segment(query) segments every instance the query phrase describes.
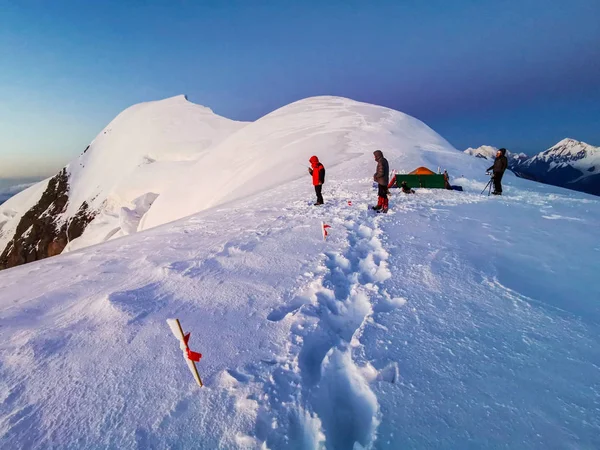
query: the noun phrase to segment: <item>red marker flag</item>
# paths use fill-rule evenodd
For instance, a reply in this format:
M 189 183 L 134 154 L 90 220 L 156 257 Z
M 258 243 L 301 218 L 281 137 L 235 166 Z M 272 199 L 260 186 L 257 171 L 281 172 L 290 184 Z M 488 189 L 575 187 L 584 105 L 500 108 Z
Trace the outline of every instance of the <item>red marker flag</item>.
M 184 333 L 180 323 L 178 319 L 167 319 L 167 322 L 173 334 L 178 340 L 188 367 L 198 385 L 202 388 L 203 384 L 196 367 L 195 363 L 200 361 L 202 354 L 190 350 L 188 344 L 190 337 L 190 333 Z
M 325 241 L 328 235 L 327 229 L 330 228 L 331 228 L 331 226 L 322 222 L 322 228 L 323 238 Z
M 184 351 L 188 359 L 195 362 L 199 362 L 202 357 L 201 353 L 194 352 L 189 349 L 188 344 L 190 337 L 191 333 L 189 331 L 184 337 L 185 350 Z

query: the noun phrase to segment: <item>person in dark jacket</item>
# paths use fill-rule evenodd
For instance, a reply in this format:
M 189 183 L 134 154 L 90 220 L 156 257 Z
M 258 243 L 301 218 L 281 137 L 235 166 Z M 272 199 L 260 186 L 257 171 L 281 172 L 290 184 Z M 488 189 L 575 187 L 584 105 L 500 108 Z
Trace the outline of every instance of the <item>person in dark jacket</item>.
M 492 195 L 502 195 L 502 188 L 501 181 L 504 173 L 508 166 L 508 161 L 506 155 L 506 148 L 500 148 L 497 153 L 493 165 L 486 170 L 489 171 L 493 171 L 494 192 L 493 190 Z
M 408 186 L 406 181 L 402 181 L 401 184 L 401 191 L 406 194 L 414 194 L 415 192 L 413 189 Z
M 372 208 L 376 211 L 380 211 L 386 213 L 388 210 L 388 200 L 387 193 L 388 195 L 389 172 L 389 165 L 387 159 L 385 159 L 381 150 L 376 150 L 374 153 L 374 158 L 377 163 L 377 167 L 374 176 L 374 181 L 378 183 L 378 204 Z
M 317 198 L 317 202 L 313 204 L 316 206 L 324 203 L 322 195 L 322 186 L 325 180 L 325 170 L 324 166 L 320 163 L 317 156 L 312 156 L 309 160 L 311 167 L 308 169 L 309 173 L 312 177 L 313 184 Z

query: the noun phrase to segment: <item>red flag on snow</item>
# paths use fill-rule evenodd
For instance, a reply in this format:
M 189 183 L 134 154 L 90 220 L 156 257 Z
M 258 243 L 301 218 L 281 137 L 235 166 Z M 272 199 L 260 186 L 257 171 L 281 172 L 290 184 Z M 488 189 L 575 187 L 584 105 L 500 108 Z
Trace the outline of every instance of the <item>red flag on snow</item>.
M 322 222 L 322 228 L 323 238 L 325 241 L 328 235 L 327 229 L 330 228 L 331 228 L 331 226 Z
M 188 344 L 189 339 L 191 334 L 189 331 L 184 337 L 185 351 L 186 357 L 190 360 L 195 362 L 199 362 L 202 357 L 201 353 L 194 352 L 189 349 Z
M 178 319 L 167 319 L 167 322 L 174 336 L 178 339 L 180 346 L 189 369 L 198 385 L 202 388 L 203 384 L 195 364 L 202 358 L 202 354 L 190 350 L 188 344 L 190 337 L 190 333 L 184 333 L 180 323 Z

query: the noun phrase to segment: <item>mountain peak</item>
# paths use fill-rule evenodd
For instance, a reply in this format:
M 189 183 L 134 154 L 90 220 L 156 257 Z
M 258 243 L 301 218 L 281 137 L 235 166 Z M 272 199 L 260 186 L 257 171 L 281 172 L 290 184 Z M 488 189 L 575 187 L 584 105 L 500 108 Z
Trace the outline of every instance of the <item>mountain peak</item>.
M 571 138 L 565 138 L 560 141 L 556 144 L 548 149 L 549 150 L 560 148 L 571 148 L 577 146 L 588 146 L 588 144 L 582 142 Z
M 493 146 L 483 145 L 477 148 L 469 148 L 464 151 L 466 154 L 480 158 L 492 160 L 495 158 L 498 148 Z M 513 153 L 507 150 L 506 155 L 509 160 L 510 161 L 514 160 L 519 161 L 523 161 L 529 157 L 523 153 Z
M 598 150 L 598 148 L 581 141 L 569 138 L 565 138 L 545 151 L 541 152 L 538 156 L 543 157 L 551 157 L 572 160 L 579 160 L 595 154 Z

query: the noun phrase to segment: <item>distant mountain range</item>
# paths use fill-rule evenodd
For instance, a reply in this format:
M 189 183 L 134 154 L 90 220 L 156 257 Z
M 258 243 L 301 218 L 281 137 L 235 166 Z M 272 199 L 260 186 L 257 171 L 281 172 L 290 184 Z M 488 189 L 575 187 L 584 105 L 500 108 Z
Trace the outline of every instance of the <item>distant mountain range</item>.
M 546 150 L 532 157 L 526 155 L 522 153 L 518 154 L 507 152 L 509 167 L 517 176 L 548 184 L 559 186 L 600 196 L 600 148 L 573 139 L 567 138 Z M 482 146 L 476 149 L 470 148 L 464 151 L 469 155 L 493 161 L 497 148 L 490 146 Z

